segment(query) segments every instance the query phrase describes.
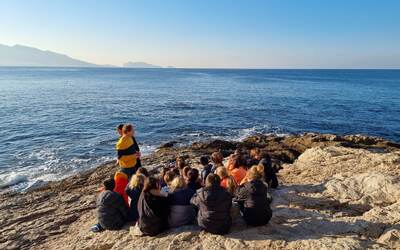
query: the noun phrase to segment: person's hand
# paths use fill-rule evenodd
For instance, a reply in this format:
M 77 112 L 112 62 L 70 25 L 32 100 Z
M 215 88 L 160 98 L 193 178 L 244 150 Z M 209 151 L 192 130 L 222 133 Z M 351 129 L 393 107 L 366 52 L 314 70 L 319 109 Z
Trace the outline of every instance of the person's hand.
M 136 151 L 136 156 L 139 160 L 141 157 L 141 152 L 139 151 L 137 153 Z
M 242 185 L 246 183 L 247 181 L 248 183 L 248 179 L 247 176 L 243 178 L 239 185 L 241 186 Z

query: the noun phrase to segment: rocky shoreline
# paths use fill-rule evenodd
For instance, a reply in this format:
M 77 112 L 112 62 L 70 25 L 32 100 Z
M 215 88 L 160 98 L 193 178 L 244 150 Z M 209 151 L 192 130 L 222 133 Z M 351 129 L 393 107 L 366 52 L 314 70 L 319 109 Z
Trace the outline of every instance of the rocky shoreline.
M 130 234 L 130 225 L 119 231 L 108 231 L 97 234 L 90 233 L 88 229 L 96 221 L 95 206 L 98 184 L 116 171 L 115 163 L 106 163 L 96 168 L 62 180 L 49 183 L 42 187 L 24 194 L 20 193 L 8 192 L 0 194 L 0 249 L 130 249 L 134 248 L 157 249 L 184 249 L 188 248 L 203 249 L 241 249 L 278 248 L 299 249 L 314 248 L 353 249 L 364 248 L 381 249 L 400 248 L 400 145 L 380 138 L 357 135 L 340 136 L 328 134 L 316 134 L 308 133 L 283 137 L 263 135 L 251 136 L 240 142 L 234 142 L 218 140 L 196 143 L 186 147 L 174 147 L 172 143 L 163 144 L 155 153 L 143 158 L 143 165 L 155 173 L 160 166 L 172 162 L 178 154 L 183 156 L 193 165 L 197 165 L 198 156 L 220 150 L 226 156 L 238 148 L 249 149 L 257 147 L 269 152 L 275 164 L 280 168 L 279 177 L 282 186 L 273 192 L 273 217 L 270 224 L 264 227 L 253 228 L 247 227 L 241 219 L 235 222 L 230 234 L 223 236 L 217 236 L 202 232 L 194 225 L 168 231 L 156 237 L 137 237 Z

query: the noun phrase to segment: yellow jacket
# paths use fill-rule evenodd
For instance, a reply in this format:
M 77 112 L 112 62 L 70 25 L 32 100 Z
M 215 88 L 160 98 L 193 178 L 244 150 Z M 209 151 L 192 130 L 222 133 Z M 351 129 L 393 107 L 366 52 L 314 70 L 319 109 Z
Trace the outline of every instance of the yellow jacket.
M 136 153 L 131 153 L 133 154 L 123 155 L 118 159 L 119 165 L 122 168 L 131 168 L 136 166 Z M 116 145 L 116 150 L 124 150 L 131 149 L 132 146 L 133 148 L 134 143 L 132 137 L 128 136 L 122 136 L 118 141 Z

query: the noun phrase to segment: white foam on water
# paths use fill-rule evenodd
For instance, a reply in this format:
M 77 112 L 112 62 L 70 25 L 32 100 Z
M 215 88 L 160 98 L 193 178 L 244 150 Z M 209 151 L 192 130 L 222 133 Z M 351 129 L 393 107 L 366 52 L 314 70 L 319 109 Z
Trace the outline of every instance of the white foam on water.
M 6 174 L 0 176 L 0 189 L 9 187 L 24 182 L 28 182 L 28 178 L 27 176 L 13 171 L 13 172 Z

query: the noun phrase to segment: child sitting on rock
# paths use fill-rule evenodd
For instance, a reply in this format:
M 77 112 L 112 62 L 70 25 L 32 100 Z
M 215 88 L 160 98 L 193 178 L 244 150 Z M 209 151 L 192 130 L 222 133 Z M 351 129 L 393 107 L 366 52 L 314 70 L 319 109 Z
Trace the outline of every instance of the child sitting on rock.
M 132 221 L 137 221 L 138 217 L 139 217 L 137 207 L 138 201 L 144 185 L 144 182 L 146 178 L 147 177 L 142 174 L 138 173 L 139 171 L 131 178 L 131 179 L 125 191 L 128 196 L 130 199 L 129 216 L 129 220 Z
M 251 167 L 247 173 L 246 177 L 243 181 L 242 185 L 238 187 L 236 191 L 234 201 L 239 203 L 243 218 L 248 225 L 253 226 L 259 226 L 264 225 L 268 223 L 272 216 L 272 211 L 270 207 L 270 201 L 268 198 L 268 190 L 267 186 L 263 180 L 264 178 L 264 168 L 260 165 L 256 165 Z
M 216 174 L 220 177 L 221 181 L 220 185 L 224 188 L 232 195 L 234 195 L 237 185 L 233 177 L 229 176 L 228 173 L 227 169 L 224 167 L 218 167 L 216 170 Z
M 126 204 L 129 205 L 128 201 L 128 197 L 125 191 L 126 188 L 128 184 L 128 176 L 124 173 L 121 171 L 117 171 L 114 176 L 115 187 L 114 190 L 116 192 L 122 196 Z
M 201 156 L 200 159 L 200 163 L 202 168 L 201 173 L 201 181 L 203 186 L 205 185 L 205 181 L 208 175 L 209 174 L 210 174 L 212 169 L 212 165 L 209 162 L 209 160 L 208 156 Z
M 217 168 L 220 167 L 224 167 L 223 162 L 224 158 L 221 152 L 217 151 L 218 152 L 215 152 L 211 155 L 212 165 L 211 173 L 213 173 L 215 174 Z
M 176 173 L 172 170 L 168 170 L 165 174 L 164 177 L 164 181 L 167 185 L 161 188 L 161 192 L 164 196 L 168 196 L 169 191 L 170 189 L 171 183 L 174 179 L 176 177 Z
M 94 225 L 91 229 L 92 232 L 99 232 L 105 229 L 110 230 L 117 230 L 121 228 L 125 223 L 128 219 L 128 209 L 121 195 L 113 191 L 115 187 L 115 181 L 112 179 L 108 179 L 103 182 L 102 187 L 103 191 L 101 192 L 97 200 L 97 214 L 98 224 Z
M 138 204 L 138 208 L 139 216 L 137 227 L 141 233 L 145 235 L 154 236 L 160 233 L 168 228 L 168 224 L 169 206 L 168 198 L 163 196 L 160 192 L 160 188 L 159 183 L 157 179 L 153 177 L 148 177 L 145 181 L 143 190 L 139 198 Z
M 170 209 L 170 213 L 168 219 L 168 223 L 171 228 L 173 228 L 193 223 L 196 213 L 194 206 L 190 204 L 190 201 L 193 196 L 195 192 L 189 188 L 187 186 L 182 176 L 176 176 L 172 182 L 170 192 L 168 197 L 169 201 Z
M 187 186 L 195 192 L 202 187 L 201 182 L 199 178 L 199 171 L 197 169 L 193 168 L 191 168 L 188 172 L 188 177 Z
M 230 211 L 232 204 L 232 196 L 225 189 L 220 186 L 220 179 L 217 175 L 213 174 L 209 174 L 206 180 L 206 186 L 197 191 L 191 200 L 191 203 L 196 206 L 199 210 L 197 219 L 199 226 L 208 232 L 215 234 L 225 234 L 229 232 L 232 222 Z

